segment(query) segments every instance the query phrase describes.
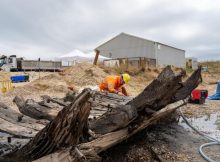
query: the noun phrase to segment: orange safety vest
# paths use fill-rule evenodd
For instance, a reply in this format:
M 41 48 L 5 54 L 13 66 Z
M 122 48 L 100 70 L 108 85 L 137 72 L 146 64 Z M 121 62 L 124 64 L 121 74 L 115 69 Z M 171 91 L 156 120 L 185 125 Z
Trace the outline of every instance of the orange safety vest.
M 121 78 L 121 76 L 117 76 L 109 75 L 111 76 L 107 76 L 99 85 L 100 90 L 102 91 L 117 92 L 121 89 L 123 85 L 120 83 L 122 83 Z

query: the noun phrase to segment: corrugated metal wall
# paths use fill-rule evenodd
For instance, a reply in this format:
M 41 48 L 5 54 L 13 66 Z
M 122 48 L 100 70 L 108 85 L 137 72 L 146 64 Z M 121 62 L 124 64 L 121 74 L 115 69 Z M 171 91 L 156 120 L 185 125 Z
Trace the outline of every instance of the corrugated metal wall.
M 185 68 L 185 51 L 170 47 L 171 46 L 168 46 L 158 43 L 157 42 L 155 47 L 156 57 L 157 65 L 176 65 L 174 66 Z
M 123 33 L 121 34 L 97 48 L 96 49 L 100 51 L 100 55 L 112 58 L 118 58 L 137 57 L 143 57 L 155 59 L 154 44 L 154 42 L 149 41 L 142 39 L 130 36 L 126 34 Z
M 157 42 L 151 41 L 137 37 L 128 34 L 122 33 L 120 34 L 109 41 L 96 48 L 96 50 L 100 50 L 100 55 L 108 57 L 113 59 L 120 58 L 142 57 L 153 59 L 156 59 L 156 64 L 159 65 L 174 65 L 178 67 L 182 67 L 185 68 L 185 51 L 163 44 Z

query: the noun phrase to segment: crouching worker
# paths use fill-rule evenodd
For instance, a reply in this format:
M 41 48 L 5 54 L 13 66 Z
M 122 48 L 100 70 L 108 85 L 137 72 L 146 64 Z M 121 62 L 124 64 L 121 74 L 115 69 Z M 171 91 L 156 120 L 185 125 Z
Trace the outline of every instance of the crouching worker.
M 117 76 L 111 75 L 106 77 L 99 85 L 100 91 L 106 91 L 111 93 L 115 93 L 123 95 L 128 96 L 128 94 L 124 86 L 123 85 L 128 83 L 130 79 L 130 75 L 125 73 L 126 74 L 124 74 Z

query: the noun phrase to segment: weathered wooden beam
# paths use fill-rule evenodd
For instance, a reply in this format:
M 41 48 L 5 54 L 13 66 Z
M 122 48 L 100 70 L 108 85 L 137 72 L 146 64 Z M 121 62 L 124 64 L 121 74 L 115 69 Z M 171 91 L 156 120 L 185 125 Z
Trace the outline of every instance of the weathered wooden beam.
M 60 100 L 51 98 L 51 97 L 47 95 L 42 95 L 44 96 L 40 96 L 43 98 L 44 102 L 48 102 L 46 103 L 52 102 L 64 107 L 64 106 L 68 106 L 68 104 Z
M 23 97 L 21 96 L 16 96 L 13 101 L 15 102 L 18 107 L 19 111 L 23 114 L 33 118 L 36 119 L 46 119 L 51 121 L 52 120 L 55 118 L 59 111 L 56 109 L 52 109 L 45 106 L 40 105 L 36 102 L 33 100 L 29 99 L 25 101 Z
M 101 161 L 100 156 L 99 158 L 98 154 L 118 144 L 132 136 L 138 132 L 139 132 L 151 125 L 171 114 L 177 109 L 182 106 L 186 104 L 186 102 L 182 101 L 178 101 L 178 102 L 168 105 L 164 108 L 155 113 L 150 117 L 146 117 L 139 121 L 139 123 L 136 123 L 135 127 L 131 130 L 127 127 L 120 130 L 103 135 L 94 140 L 90 142 L 84 143 L 77 145 L 77 147 L 80 151 L 86 158 L 87 161 Z M 79 157 L 75 154 L 73 153 L 75 152 L 73 148 L 67 148 L 66 150 L 62 150 L 41 158 L 35 161 L 36 162 L 52 162 L 56 160 L 57 162 L 68 161 L 80 161 Z
M 195 71 L 194 72 L 183 84 L 183 87 L 179 89 L 173 98 L 172 102 L 178 101 L 183 99 L 189 96 L 190 94 L 187 92 L 191 91 L 190 92 L 196 88 L 202 81 L 201 71 L 201 67 L 200 67 Z
M 97 65 L 99 55 L 100 51 L 99 50 L 95 50 L 96 53 L 95 58 L 93 64 L 96 65 Z
M 81 94 L 80 93 L 72 104 L 62 109 L 58 114 L 56 118 L 52 121 L 43 129 L 27 144 L 20 149 L 10 153 L 4 156 L 4 158 L 16 161 L 32 161 L 46 155 L 54 152 L 64 147 L 68 147 L 73 146 L 78 144 L 79 138 L 83 137 L 83 132 L 86 126 L 87 129 L 87 121 L 91 107 L 89 102 L 87 102 L 91 95 L 91 90 L 85 89 Z
M 136 107 L 138 111 L 142 111 L 144 109 L 148 108 L 153 110 L 157 110 L 165 106 L 169 103 L 169 101 L 174 95 L 176 91 L 180 88 L 181 88 L 182 76 L 182 74 L 180 73 L 176 75 L 175 75 L 170 66 L 167 66 L 159 75 L 156 79 L 155 79 L 136 97 L 132 100 L 127 103 L 127 105 L 130 105 Z M 160 104 L 157 103 L 160 102 Z
M 200 82 L 201 78 L 201 71 L 197 70 L 192 75 L 186 82 L 182 83 L 182 73 L 175 75 L 171 69 L 168 65 L 160 74 L 156 79 L 152 81 L 152 83 L 145 88 L 143 92 L 142 92 L 136 97 L 127 103 L 126 106 L 122 105 L 118 105 L 118 107 L 107 112 L 97 119 L 90 122 L 90 127 L 95 133 L 100 134 L 105 134 L 116 130 L 126 126 L 127 125 L 136 118 L 141 115 L 148 116 L 166 106 L 167 105 L 176 101 L 175 98 L 176 93 L 183 88 L 185 90 L 182 99 L 184 99 L 191 94 L 192 88 L 190 87 L 197 87 Z M 193 86 L 188 83 L 189 81 Z
M 45 124 L 49 123 L 48 122 L 36 120 L 27 116 L 25 116 L 22 114 L 16 111 L 9 107 L 6 109 L 2 109 L 0 106 L 0 118 L 9 122 L 13 124 L 18 125 L 24 127 L 25 127 L 36 130 L 37 131 L 38 131 L 44 128 Z M 1 128 L 2 128 L 1 124 L 0 127 Z M 39 123 L 42 122 L 42 124 Z
M 7 133 L 15 137 L 28 138 L 34 137 L 37 133 L 38 131 L 35 130 L 30 128 L 26 127 L 16 124 L 10 122 L 4 119 L 0 118 L 0 131 L 3 132 Z
M 12 135 L 12 136 L 25 138 L 26 137 L 34 137 L 39 130 L 43 129 L 45 125 L 37 123 L 40 122 L 36 120 L 25 116 L 25 117 L 20 113 L 5 105 L 0 104 L 0 131 L 7 133 Z
M 125 127 L 131 122 L 138 116 L 136 108 L 129 105 L 125 105 L 117 108 L 115 108 L 110 111 L 109 111 L 101 116 L 96 120 L 94 120 L 90 121 L 89 128 L 93 131 L 98 134 L 105 134 L 109 132 L 111 132 L 117 129 L 119 129 Z
M 62 108 L 57 108 L 56 105 L 47 102 L 54 100 L 48 96 L 43 96 L 43 101 L 38 102 L 29 99 L 25 101 L 23 97 L 21 96 L 16 96 L 14 100 L 20 111 L 22 113 L 27 116 L 31 117 L 35 119 L 45 119 L 50 121 L 54 119 L 58 113 Z M 120 105 L 124 105 L 124 104 L 132 99 L 131 97 L 121 96 L 116 94 L 108 93 L 104 93 L 96 91 L 93 91 L 94 95 L 95 96 L 91 98 L 90 97 L 89 102 L 91 102 L 91 110 L 89 118 L 91 119 L 96 118 L 102 115 L 109 110 L 116 108 Z M 59 105 L 65 105 L 69 105 L 70 104 L 69 100 L 71 99 L 73 100 L 76 98 L 74 94 L 67 98 L 69 99 L 65 101 L 64 104 L 61 101 Z M 55 103 L 59 102 L 58 98 L 55 102 Z

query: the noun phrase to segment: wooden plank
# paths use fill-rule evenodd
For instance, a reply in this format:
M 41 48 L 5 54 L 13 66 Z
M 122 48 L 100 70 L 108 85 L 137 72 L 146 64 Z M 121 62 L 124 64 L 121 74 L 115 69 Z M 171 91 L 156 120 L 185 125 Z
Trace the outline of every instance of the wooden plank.
M 33 100 L 29 99 L 25 101 L 23 97 L 21 96 L 16 96 L 13 101 L 15 102 L 18 107 L 19 111 L 25 115 L 26 115 L 35 119 L 46 119 L 50 121 L 52 121 L 56 116 L 60 110 L 48 108 L 48 107 L 40 105 L 36 102 Z
M 30 128 L 25 127 L 15 124 L 12 123 L 5 120 L 1 118 L 0 119 L 0 131 L 5 132 L 12 135 L 16 137 L 22 137 L 27 138 L 34 137 L 37 133 L 38 131 L 35 130 Z
M 44 96 L 41 96 L 45 102 L 52 102 L 64 107 L 64 106 L 68 106 L 68 104 L 58 99 L 51 98 L 51 97 L 47 95 L 42 95 Z
M 20 149 L 5 155 L 3 157 L 9 160 L 18 161 L 32 161 L 37 159 L 41 157 L 66 147 L 77 145 L 79 142 L 79 138 L 85 138 L 84 135 L 86 136 L 85 130 L 88 129 L 87 124 L 87 120 L 90 112 L 91 106 L 88 100 L 91 96 L 91 92 L 89 89 L 85 89 L 82 93 L 80 93 L 74 101 L 68 106 L 62 109 L 58 114 L 55 119 L 48 124 L 45 128 L 38 132 L 36 136 Z
M 96 65 L 97 65 L 99 55 L 100 51 L 98 50 L 96 50 L 96 53 L 95 58 L 93 64 Z
M 128 128 L 125 128 L 118 131 L 106 134 L 90 142 L 81 144 L 77 147 L 82 151 L 87 149 L 86 148 L 92 149 L 97 153 L 98 153 L 111 147 L 118 143 L 119 143 L 131 136 L 144 129 L 150 125 L 161 119 L 166 116 L 172 113 L 177 109 L 182 106 L 185 105 L 186 102 L 185 102 L 181 100 L 176 103 L 171 104 L 153 114 L 150 118 L 146 117 L 139 123 L 138 127 L 134 129 L 130 132 L 129 133 Z
M 141 123 L 139 123 L 140 125 L 131 131 L 128 130 L 128 128 L 124 128 L 120 130 L 103 135 L 94 140 L 90 142 L 79 144 L 77 147 L 81 152 L 87 159 L 87 161 L 91 160 L 98 160 L 96 159 L 90 159 L 93 158 L 98 158 L 97 154 L 101 153 L 101 152 L 106 150 L 127 139 L 152 124 L 154 124 L 159 120 L 174 112 L 177 109 L 185 104 L 185 102 L 183 101 L 179 101 L 179 102 L 171 104 L 162 109 L 154 114 L 149 118 L 145 117 Z M 69 159 L 71 162 L 76 161 L 80 161 L 78 160 L 80 159 L 72 157 L 73 153 L 70 147 L 65 150 L 59 151 L 41 158 L 33 162 L 61 162 L 65 161 L 69 162 Z M 63 158 L 58 158 L 61 157 Z
M 13 124 L 28 128 L 32 129 L 36 131 L 38 131 L 44 128 L 46 126 L 44 125 L 48 123 L 47 121 L 43 121 L 42 119 L 42 121 L 36 120 L 32 118 L 25 116 L 24 116 L 21 114 L 10 108 L 4 109 L 0 108 L 0 118 L 9 122 Z M 45 124 L 40 124 L 40 122 L 43 123 Z M 19 121 L 20 120 L 22 121 Z

